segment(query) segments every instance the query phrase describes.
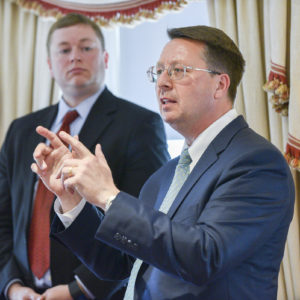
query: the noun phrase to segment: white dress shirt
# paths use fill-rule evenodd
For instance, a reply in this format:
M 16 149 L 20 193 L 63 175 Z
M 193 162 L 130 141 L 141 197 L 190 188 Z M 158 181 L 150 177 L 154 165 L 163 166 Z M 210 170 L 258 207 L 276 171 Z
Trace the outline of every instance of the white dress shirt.
M 222 130 L 231 122 L 235 119 L 238 115 L 235 109 L 232 109 L 226 113 L 218 119 L 207 128 L 193 141 L 192 145 L 190 145 L 188 151 L 191 157 L 192 161 L 190 165 L 190 172 L 194 168 L 197 163 L 209 145 Z M 186 142 L 183 148 L 187 147 Z

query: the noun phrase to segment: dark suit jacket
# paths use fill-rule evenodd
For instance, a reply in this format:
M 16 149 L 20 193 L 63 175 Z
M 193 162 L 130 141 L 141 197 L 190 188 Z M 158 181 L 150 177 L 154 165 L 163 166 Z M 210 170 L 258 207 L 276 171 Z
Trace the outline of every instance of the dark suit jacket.
M 137 196 L 146 179 L 164 163 L 168 160 L 169 156 L 167 152 L 164 128 L 162 121 L 159 115 L 133 104 L 115 97 L 106 88 L 94 105 L 79 135 L 79 139 L 93 152 L 96 144 L 100 143 L 112 172 L 114 180 L 119 189 L 124 190 L 130 194 Z M 32 276 L 28 262 L 27 243 L 28 231 L 31 217 L 35 177 L 31 170 L 30 166 L 33 161 L 33 151 L 39 142 L 44 140 L 34 131 L 38 124 L 50 128 L 57 113 L 58 105 L 53 105 L 37 112 L 27 115 L 12 122 L 1 150 L 0 159 L 0 295 L 8 282 L 14 278 L 20 278 L 26 286 L 32 286 Z M 106 299 L 107 292 L 113 284 L 109 282 L 102 282 L 83 266 L 75 256 L 54 239 L 51 243 L 51 270 L 53 285 L 69 283 L 74 280 L 74 272 L 78 275 L 83 282 L 98 299 Z
M 64 243 L 93 270 L 103 278 L 117 279 L 121 280 L 129 276 L 132 262 L 124 253 L 140 258 L 144 261 L 138 275 L 135 287 L 135 299 L 141 300 L 195 300 L 276 300 L 277 282 L 279 267 L 282 259 L 288 228 L 293 215 L 294 195 L 294 187 L 289 168 L 280 152 L 266 140 L 250 130 L 241 115 L 225 127 L 211 143 L 194 168 L 175 199 L 167 215 L 157 211 L 170 185 L 178 159 L 172 160 L 150 177 L 142 189 L 139 200 L 122 192 L 116 198 L 105 216 L 99 216 L 91 205 L 87 204 L 81 213 L 66 231 L 57 217 L 52 225 L 52 236 Z M 87 220 L 93 220 L 87 227 L 83 227 Z M 93 255 L 87 255 L 86 249 L 91 249 Z M 100 242 L 91 245 L 94 237 Z

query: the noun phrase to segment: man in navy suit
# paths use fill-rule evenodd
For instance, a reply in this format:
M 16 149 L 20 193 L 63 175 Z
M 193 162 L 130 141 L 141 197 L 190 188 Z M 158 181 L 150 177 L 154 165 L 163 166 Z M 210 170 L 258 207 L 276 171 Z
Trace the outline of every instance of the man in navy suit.
M 134 196 L 138 196 L 140 189 L 148 177 L 169 159 L 167 150 L 163 123 L 159 115 L 115 96 L 105 87 L 104 79 L 108 61 L 108 53 L 106 52 L 102 32 L 96 24 L 86 17 L 78 14 L 70 14 L 55 22 L 49 32 L 47 45 L 50 70 L 55 80 L 61 88 L 63 95 L 58 104 L 46 108 L 13 121 L 7 133 L 0 155 L 0 298 L 19 299 L 37 299 L 43 293 L 43 299 L 80 299 L 85 298 L 106 299 L 122 299 L 124 292 L 118 292 L 111 296 L 123 282 L 101 281 L 78 260 L 70 251 L 54 240 L 50 244 L 50 268 L 40 277 L 34 276 L 29 263 L 29 230 L 32 219 L 37 178 L 31 171 L 30 166 L 33 161 L 32 153 L 36 146 L 44 140 L 34 130 L 39 124 L 57 132 L 61 125 L 64 115 L 71 110 L 76 110 L 79 115 L 70 125 L 71 135 L 78 135 L 87 148 L 93 152 L 97 143 L 101 143 L 111 169 L 116 186 Z M 52 218 L 55 213 L 52 208 Z
M 61 242 L 102 279 L 123 280 L 129 277 L 129 282 L 124 299 L 161 300 L 174 299 L 179 300 L 275 300 L 277 295 L 277 279 L 289 225 L 293 215 L 294 197 L 294 185 L 289 168 L 282 155 L 273 145 L 250 129 L 242 116 L 238 116 L 233 106 L 237 86 L 241 79 L 244 68 L 244 59 L 233 41 L 221 30 L 204 26 L 169 29 L 168 34 L 171 39 L 164 48 L 157 64 L 148 71 L 150 80 L 156 82 L 156 91 L 162 118 L 185 137 L 185 145 L 181 156 L 169 162 L 152 175 L 145 184 L 138 199 L 116 187 L 100 146 L 96 145 L 95 156 L 78 140 L 63 132 L 58 136 L 72 147 L 72 155 L 55 134 L 42 127 L 36 128 L 39 133 L 50 140 L 54 150 L 41 143 L 34 152 L 36 163 L 32 165 L 32 170 L 40 175 L 45 183 L 59 198 L 56 203 L 56 217 L 52 226 L 52 237 Z M 105 212 L 99 213 L 98 206 Z M 134 264 L 131 257 L 137 258 Z

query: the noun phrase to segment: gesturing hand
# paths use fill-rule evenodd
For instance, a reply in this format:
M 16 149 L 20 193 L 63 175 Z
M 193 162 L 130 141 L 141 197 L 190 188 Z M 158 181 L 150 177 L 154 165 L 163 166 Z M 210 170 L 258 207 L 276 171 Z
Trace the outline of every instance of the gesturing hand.
M 73 158 L 64 159 L 61 174 L 64 179 L 64 186 L 70 189 L 74 189 L 89 202 L 103 209 L 105 208 L 106 201 L 109 197 L 117 195 L 119 192 L 114 183 L 111 171 L 102 152 L 99 143 L 96 147 L 94 156 L 80 141 L 64 132 L 60 132 L 59 136 L 65 143 L 70 144 L 72 148 Z M 72 176 L 70 176 L 70 169 L 72 172 Z
M 65 160 L 74 156 L 58 137 L 56 134 L 45 128 L 41 126 L 37 126 L 36 132 L 41 135 L 50 141 L 51 147 L 43 143 L 39 144 L 34 151 L 33 156 L 36 163 L 33 163 L 31 166 L 32 171 L 39 175 L 46 187 L 56 195 L 63 203 L 62 207 L 63 211 L 67 211 L 71 209 L 78 204 L 81 198 L 79 194 L 75 193 L 73 189 L 65 189 L 63 182 L 66 176 L 71 176 L 71 174 L 65 174 L 64 178 L 60 177 L 62 167 Z

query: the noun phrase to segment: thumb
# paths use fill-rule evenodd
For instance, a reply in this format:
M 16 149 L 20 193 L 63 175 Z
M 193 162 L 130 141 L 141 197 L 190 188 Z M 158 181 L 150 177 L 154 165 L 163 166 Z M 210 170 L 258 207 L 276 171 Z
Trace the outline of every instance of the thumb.
M 100 144 L 97 144 L 95 150 L 95 156 L 97 157 L 98 161 L 102 160 L 104 156 L 101 148 Z

